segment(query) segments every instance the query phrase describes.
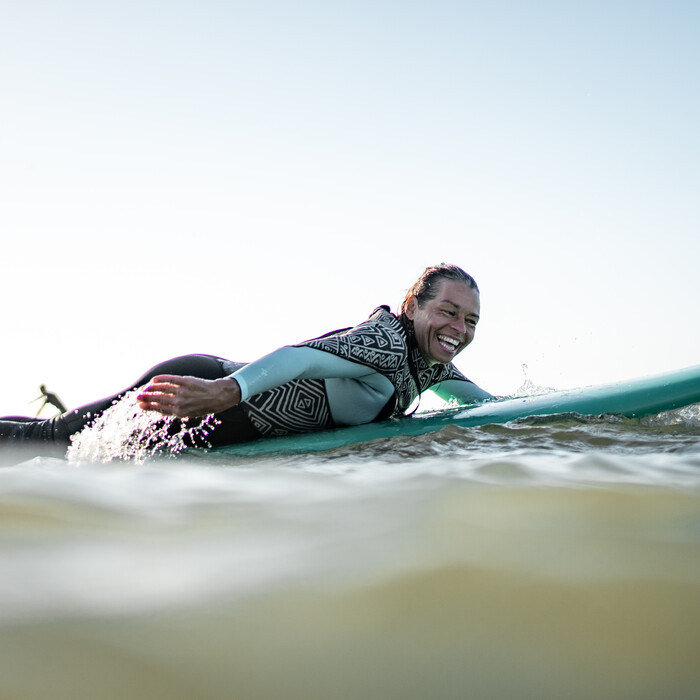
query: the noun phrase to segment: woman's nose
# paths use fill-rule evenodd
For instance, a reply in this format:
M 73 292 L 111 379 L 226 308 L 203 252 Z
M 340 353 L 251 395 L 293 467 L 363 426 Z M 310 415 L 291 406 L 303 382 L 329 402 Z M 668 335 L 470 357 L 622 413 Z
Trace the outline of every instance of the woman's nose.
M 451 327 L 461 333 L 466 333 L 467 325 L 466 321 L 462 318 L 454 318 L 451 324 L 450 323 Z

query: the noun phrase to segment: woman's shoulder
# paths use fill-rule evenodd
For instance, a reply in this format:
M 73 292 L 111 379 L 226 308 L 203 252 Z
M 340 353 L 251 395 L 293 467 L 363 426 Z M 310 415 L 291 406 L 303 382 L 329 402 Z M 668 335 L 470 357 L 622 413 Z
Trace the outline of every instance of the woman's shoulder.
M 394 329 L 404 335 L 405 333 L 402 325 L 398 317 L 393 313 L 388 305 L 380 305 L 372 311 L 367 320 L 357 326 L 357 327 L 372 324 L 385 326 Z
M 311 347 L 335 354 L 350 360 L 364 364 L 382 372 L 395 370 L 405 361 L 407 346 L 405 333 L 400 322 L 387 306 L 380 306 L 375 309 L 366 320 L 353 327 L 341 330 L 304 342 L 298 345 Z
M 348 330 L 348 335 L 355 335 L 359 337 L 366 335 L 373 337 L 385 337 L 387 342 L 396 347 L 400 347 L 406 350 L 406 332 L 400 320 L 396 315 L 392 313 L 389 306 L 383 305 L 376 308 L 365 321 Z

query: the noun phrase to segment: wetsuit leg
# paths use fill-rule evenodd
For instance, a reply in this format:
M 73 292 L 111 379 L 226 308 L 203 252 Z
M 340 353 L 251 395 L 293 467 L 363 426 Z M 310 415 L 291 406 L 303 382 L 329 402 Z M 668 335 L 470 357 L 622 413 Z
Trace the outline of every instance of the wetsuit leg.
M 33 419 L 14 416 L 0 419 L 0 441 L 28 441 L 66 447 L 70 444 L 70 437 L 80 431 L 125 394 L 132 390 L 145 384 L 155 376 L 161 374 L 170 374 L 184 376 L 194 376 L 205 379 L 215 379 L 227 376 L 235 365 L 218 357 L 207 355 L 186 355 L 163 362 L 151 368 L 126 389 L 116 394 L 48 419 Z M 254 430 L 241 410 L 236 407 L 220 414 L 222 424 L 210 433 L 209 440 L 212 444 L 224 444 L 255 439 L 261 435 Z

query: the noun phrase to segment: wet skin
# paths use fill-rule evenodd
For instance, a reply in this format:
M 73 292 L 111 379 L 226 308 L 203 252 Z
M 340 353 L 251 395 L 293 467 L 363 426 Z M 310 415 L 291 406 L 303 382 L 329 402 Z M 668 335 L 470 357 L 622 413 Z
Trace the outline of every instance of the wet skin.
M 414 323 L 418 346 L 424 358 L 429 365 L 450 363 L 473 339 L 480 312 L 480 298 L 478 292 L 460 281 L 443 279 L 434 298 L 420 305 L 414 297 L 409 302 L 406 314 Z

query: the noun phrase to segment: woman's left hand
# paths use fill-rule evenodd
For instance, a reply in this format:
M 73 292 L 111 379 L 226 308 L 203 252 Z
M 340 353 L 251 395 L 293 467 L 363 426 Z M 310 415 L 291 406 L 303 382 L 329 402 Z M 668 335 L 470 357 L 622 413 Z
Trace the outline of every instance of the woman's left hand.
M 213 413 L 219 413 L 238 404 L 241 399 L 240 387 L 234 378 L 229 377 L 213 380 L 207 380 L 189 376 L 161 375 L 155 377 L 143 388 L 138 396 L 139 405 L 144 410 L 158 412 L 165 415 L 172 415 L 180 418 L 201 416 Z

